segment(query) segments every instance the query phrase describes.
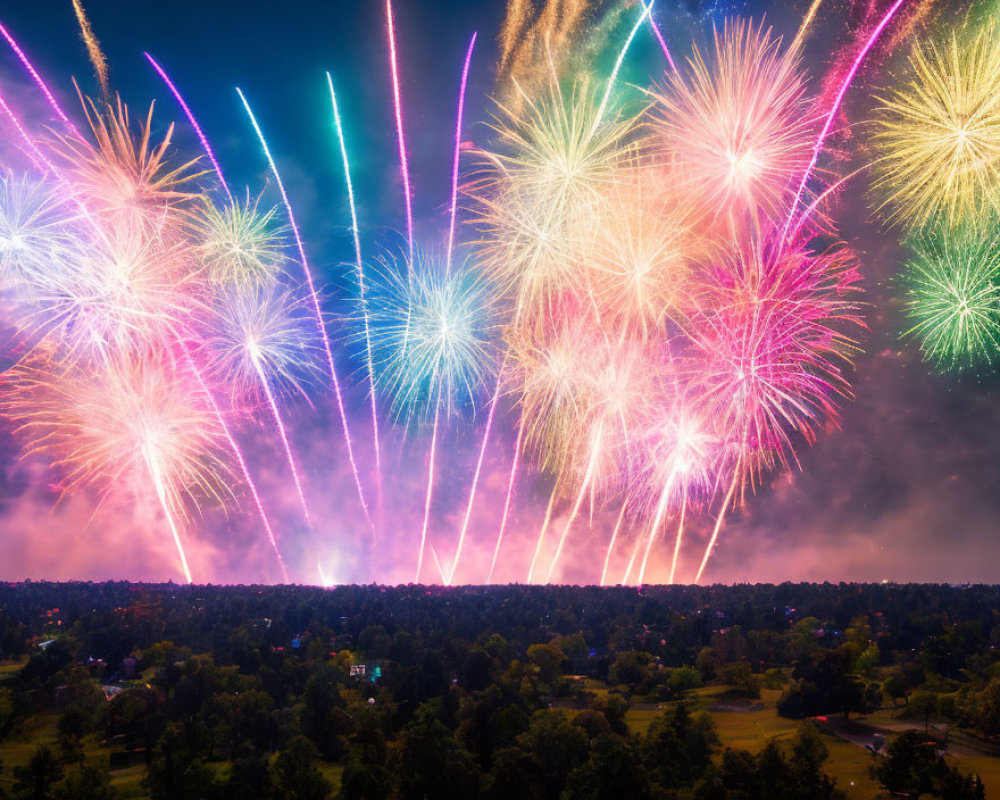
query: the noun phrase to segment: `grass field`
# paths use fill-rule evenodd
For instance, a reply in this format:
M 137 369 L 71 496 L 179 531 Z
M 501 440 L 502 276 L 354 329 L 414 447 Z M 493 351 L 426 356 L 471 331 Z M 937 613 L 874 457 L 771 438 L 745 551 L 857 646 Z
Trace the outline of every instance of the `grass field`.
M 725 712 L 708 710 L 727 690 L 723 687 L 708 687 L 690 692 L 689 699 L 696 708 L 709 711 L 715 723 L 722 745 L 757 753 L 770 741 L 782 741 L 793 737 L 799 722 L 778 716 L 776 704 L 781 692 L 765 689 L 760 693 L 764 709 L 744 712 Z M 830 754 L 825 770 L 836 779 L 838 787 L 847 790 L 850 800 L 876 800 L 880 793 L 880 787 L 868 774 L 873 762 L 872 756 L 862 748 L 832 735 L 825 735 L 824 740 Z M 987 790 L 987 797 L 1000 797 L 1000 758 L 984 755 L 958 758 L 959 769 L 979 774 Z M 659 707 L 638 704 L 629 710 L 626 720 L 631 731 L 644 734 L 653 719 L 663 711 Z M 886 708 L 865 720 L 869 724 L 880 726 L 895 718 L 895 713 Z
M 19 671 L 27 662 L 27 658 L 20 660 L 8 660 L 0 661 L 0 682 Z

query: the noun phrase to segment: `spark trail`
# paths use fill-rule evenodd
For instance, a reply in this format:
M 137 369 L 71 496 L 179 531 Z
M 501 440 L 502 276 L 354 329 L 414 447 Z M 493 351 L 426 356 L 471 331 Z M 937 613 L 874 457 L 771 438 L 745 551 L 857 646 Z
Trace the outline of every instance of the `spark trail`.
M 643 10 L 626 40 L 617 57 L 613 68 L 608 80 L 606 88 L 595 118 L 592 135 L 602 120 L 618 75 L 627 53 L 638 31 L 642 25 L 650 16 L 653 5 L 652 0 L 648 5 L 643 2 Z
M 781 238 L 782 242 L 787 241 L 789 229 L 803 193 L 839 111 L 843 99 L 861 65 L 883 31 L 906 0 L 896 0 L 882 18 L 858 53 L 842 81 L 813 148 L 812 156 L 801 178 L 784 225 Z
M 547 529 L 549 525 L 553 508 L 557 495 L 557 491 L 559 487 L 558 478 L 553 486 L 546 509 L 543 520 L 537 539 L 536 545 L 530 565 L 526 582 L 530 584 L 532 580 L 539 555 L 541 551 Z
M 391 0 L 386 0 L 386 15 L 395 118 L 406 215 L 408 250 L 409 258 L 407 263 L 412 263 L 413 258 L 414 242 L 412 204 L 412 195 L 406 146 L 398 68 L 394 23 Z
M 601 575 L 600 582 L 601 587 L 605 585 L 610 559 L 621 527 L 627 511 L 628 503 L 628 498 L 626 497 L 622 504 L 611 538 L 608 545 Z
M 497 384 L 490 405 L 484 433 L 469 493 L 469 497 L 459 536 L 458 542 L 451 570 L 446 581 L 446 585 L 451 585 L 460 559 L 473 508 L 483 462 L 493 425 L 494 416 L 501 389 L 501 380 L 498 374 Z
M 675 579 L 675 574 L 681 548 L 684 523 L 687 506 L 687 496 L 686 493 L 682 499 L 681 508 L 677 531 L 675 539 L 675 544 L 669 577 L 669 583 L 674 585 Z
M 513 453 L 508 485 L 495 547 L 487 580 L 488 585 L 492 583 L 493 576 L 498 558 L 507 521 L 516 480 L 522 442 L 523 426 L 519 426 Z
M 349 461 L 359 499 L 367 522 L 374 536 L 374 527 L 366 500 L 353 450 L 352 441 L 339 380 L 337 373 L 316 290 L 300 233 L 283 183 L 261 129 L 243 92 L 238 88 L 236 89 L 260 143 L 273 175 L 283 201 L 299 254 L 306 279 L 315 317 L 318 332 L 322 342 L 343 431 Z
M 168 502 L 161 472 L 154 459 L 148 451 L 147 445 L 143 444 L 142 453 L 147 465 L 156 495 L 172 535 L 173 540 L 177 549 L 187 584 L 193 583 L 193 578 L 190 570 L 182 541 L 177 526 L 169 508 Z
M 74 11 L 78 21 L 82 37 L 84 41 L 105 101 L 109 100 L 109 77 L 107 60 L 103 52 L 84 9 L 81 0 L 72 0 Z
M 660 28 L 650 13 L 649 17 L 650 25 L 664 55 L 672 71 L 677 73 L 677 68 L 671 53 Z
M 379 506 L 381 508 L 382 486 L 381 454 L 376 395 L 376 383 L 371 338 L 370 323 L 358 222 L 354 191 L 342 123 L 331 75 L 328 71 L 327 76 L 334 116 L 335 125 L 345 176 L 351 219 L 351 228 L 355 252 L 359 291 L 359 298 L 363 320 L 367 370 L 368 372 L 373 433 L 373 443 Z
M 451 198 L 446 270 L 450 272 L 455 240 L 455 227 L 457 212 L 462 127 L 466 89 L 473 50 L 477 39 L 477 33 L 473 33 L 469 44 L 464 63 L 461 79 L 456 119 L 455 140 L 451 185 Z
M 237 461 L 252 497 L 256 509 L 263 525 L 270 545 L 277 559 L 285 583 L 289 583 L 289 574 L 283 557 L 279 548 L 256 485 L 245 459 L 243 452 L 233 435 L 211 391 L 205 381 L 201 371 L 197 366 L 189 351 L 185 347 L 185 353 L 188 364 L 196 378 L 203 393 L 209 403 L 234 456 Z
M 312 528 L 312 519 L 301 481 L 298 469 L 276 399 L 262 364 L 255 344 L 251 342 L 249 346 L 251 360 L 258 376 L 261 388 L 265 395 L 281 440 L 297 493 L 299 497 L 306 523 Z
M 591 454 L 575 501 L 558 543 L 555 553 L 550 563 L 545 583 L 551 583 L 555 567 L 559 560 L 572 525 L 575 521 L 594 475 L 602 444 L 602 438 L 604 423 L 600 422 L 594 435 L 594 439 L 591 449 Z
M 676 468 L 670 474 L 665 483 L 659 498 L 655 514 L 647 536 L 647 541 L 640 567 L 638 579 L 638 583 L 642 586 L 650 553 L 658 531 L 665 518 L 669 503 L 670 495 L 673 490 L 676 477 Z
M 739 479 L 740 471 L 740 464 L 738 460 L 734 470 L 733 478 L 721 506 L 709 541 L 693 582 L 698 584 L 706 567 L 717 539 L 727 511 L 732 499 Z
M 6 40 L 18 58 L 37 86 L 42 92 L 50 106 L 60 119 L 69 129 L 75 137 L 80 138 L 80 134 L 75 125 L 65 113 L 45 82 L 41 77 L 29 59 L 5 26 L 0 22 L 0 33 Z
M 812 0 L 809 8 L 801 23 L 794 39 L 789 49 L 795 52 L 799 50 L 818 10 L 824 0 Z
M 220 165 L 207 138 L 192 111 L 176 86 L 159 63 L 146 51 L 144 55 L 168 88 L 185 115 L 196 134 L 203 148 L 211 163 L 221 185 L 232 203 L 233 197 Z
M 428 459 L 428 469 L 423 518 L 416 571 L 414 582 L 419 583 L 427 537 L 433 491 L 436 454 L 438 439 L 438 427 L 440 412 L 440 405 L 441 397 L 439 388 L 436 400 L 432 433 Z M 438 564 L 439 571 L 443 574 Z

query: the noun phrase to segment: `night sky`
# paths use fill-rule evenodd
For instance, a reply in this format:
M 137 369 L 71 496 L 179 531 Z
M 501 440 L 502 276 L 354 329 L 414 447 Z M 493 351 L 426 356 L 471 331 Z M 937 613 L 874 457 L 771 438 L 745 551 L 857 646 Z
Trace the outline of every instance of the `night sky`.
M 996 380 L 988 375 L 942 376 L 931 372 L 914 344 L 899 339 L 904 327 L 892 281 L 903 260 L 897 233 L 872 220 L 863 176 L 845 194 L 836 214 L 843 236 L 861 255 L 867 324 L 853 382 L 856 398 L 845 406 L 839 428 L 821 432 L 816 446 L 799 450 L 800 469 L 769 475 L 761 489 L 730 517 L 705 577 L 715 581 L 856 580 L 995 582 L 1000 578 L 1000 466 L 1000 414 Z M 323 73 L 331 71 L 346 120 L 365 243 L 398 238 L 403 222 L 382 2 L 148 0 L 142 3 L 92 0 L 86 8 L 110 63 L 112 84 L 137 114 L 155 98 L 159 123 L 178 120 L 177 147 L 186 153 L 200 152 L 175 103 L 141 55 L 147 50 L 163 64 L 197 114 L 234 186 L 264 187 L 267 167 L 234 90 L 239 85 L 252 104 L 275 152 L 321 283 L 329 287 L 333 306 L 353 255 L 346 223 L 348 217 Z M 466 140 L 487 143 L 488 96 L 494 84 L 497 34 L 505 7 L 498 1 L 397 0 L 395 6 L 418 228 L 426 232 L 446 229 L 453 111 L 462 58 L 472 31 L 480 34 L 469 86 Z M 40 465 L 22 461 L 9 429 L 0 433 L 0 578 L 178 578 L 162 564 L 171 552 L 139 534 L 114 535 L 129 512 L 127 503 L 88 523 L 93 499 L 56 502 L 55 492 L 38 490 Z M 68 107 L 77 108 L 71 77 L 90 95 L 97 91 L 69 0 L 5 3 L 0 16 Z M 234 521 L 212 517 L 199 526 L 208 542 L 202 562 L 214 582 L 276 580 L 259 539 Z M 702 42 L 725 10 L 662 4 L 655 9 L 676 55 L 689 54 L 692 39 Z M 1 91 L 42 124 L 46 117 L 16 61 L 4 44 L 0 49 Z M 806 52 L 809 64 L 821 65 L 844 36 L 847 7 L 831 1 Z M 791 36 L 806 3 L 736 6 Z M 630 61 L 625 80 L 638 83 L 662 69 L 653 41 L 642 41 Z M 580 565 L 602 553 L 609 522 L 600 516 L 575 540 Z M 867 91 L 880 80 L 877 69 L 864 72 L 846 107 L 853 120 L 863 116 Z M 339 453 L 322 449 L 303 422 L 296 437 L 312 465 L 337 459 Z M 503 488 L 505 454 L 497 451 L 486 466 L 501 477 L 486 487 L 487 500 Z M 545 492 L 521 495 L 526 528 L 544 504 Z M 335 517 L 351 495 L 331 486 L 326 513 Z M 470 454 L 456 447 L 452 477 L 469 467 Z M 400 459 L 420 461 L 420 451 L 396 442 Z M 368 580 L 363 570 L 345 568 L 334 579 Z M 320 427 L 335 430 L 332 415 Z M 348 402 L 363 406 L 360 393 Z

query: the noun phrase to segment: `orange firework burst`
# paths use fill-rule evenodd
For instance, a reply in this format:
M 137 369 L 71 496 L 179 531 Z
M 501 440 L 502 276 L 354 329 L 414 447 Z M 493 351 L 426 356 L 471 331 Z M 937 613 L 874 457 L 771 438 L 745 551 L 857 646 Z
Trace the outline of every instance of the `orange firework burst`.
M 196 159 L 175 167 L 168 163 L 167 154 L 172 142 L 174 126 L 170 125 L 158 145 L 152 141 L 152 103 L 144 121 L 137 126 L 138 137 L 134 133 L 127 106 L 118 99 L 116 103 L 102 108 L 90 101 L 84 101 L 84 110 L 94 139 L 93 143 L 70 137 L 60 139 L 59 148 L 65 168 L 64 172 L 71 177 L 75 190 L 89 213 L 102 223 L 132 231 L 148 232 L 155 227 L 164 230 L 164 218 L 185 207 L 197 195 L 182 189 L 183 185 L 202 174 L 192 172 Z
M 200 396 L 187 377 L 171 359 L 148 356 L 140 359 L 128 359 L 94 372 L 45 364 L 19 367 L 10 375 L 4 411 L 15 423 L 18 433 L 27 440 L 26 453 L 42 455 L 64 474 L 64 492 L 80 486 L 94 487 L 103 494 L 126 486 L 138 496 L 152 496 L 160 503 L 177 546 L 186 578 L 192 580 L 175 520 L 207 501 L 221 504 L 231 495 L 228 488 L 229 468 L 223 457 L 223 433 L 215 415 L 195 399 Z
M 621 175 L 609 189 L 604 208 L 601 235 L 594 244 L 587 264 L 592 269 L 591 286 L 602 317 L 612 330 L 628 329 L 644 337 L 656 331 L 684 302 L 685 289 L 690 280 L 694 257 L 705 243 L 693 236 L 692 211 L 674 193 L 665 191 L 661 186 L 670 185 L 669 176 L 647 163 L 637 163 Z

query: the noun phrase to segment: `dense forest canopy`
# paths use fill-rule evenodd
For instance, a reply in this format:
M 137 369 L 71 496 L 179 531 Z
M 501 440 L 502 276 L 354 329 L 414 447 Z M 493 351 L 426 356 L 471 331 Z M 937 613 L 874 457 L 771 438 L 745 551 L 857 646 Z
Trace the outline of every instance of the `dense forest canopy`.
M 871 744 L 871 782 L 909 797 L 984 798 L 981 779 L 948 759 L 948 725 L 988 743 L 1000 730 L 1000 588 L 992 586 L 805 584 L 623 588 L 514 586 L 444 588 L 417 586 L 204 586 L 27 582 L 0 586 L 0 731 L 0 797 L 63 798 L 327 798 L 612 798 L 625 791 L 638 798 L 762 798 L 819 798 L 852 797 L 826 756 L 855 717 L 890 708 L 918 731 Z M 733 744 L 718 723 L 718 713 L 769 713 L 788 732 L 747 751 Z

